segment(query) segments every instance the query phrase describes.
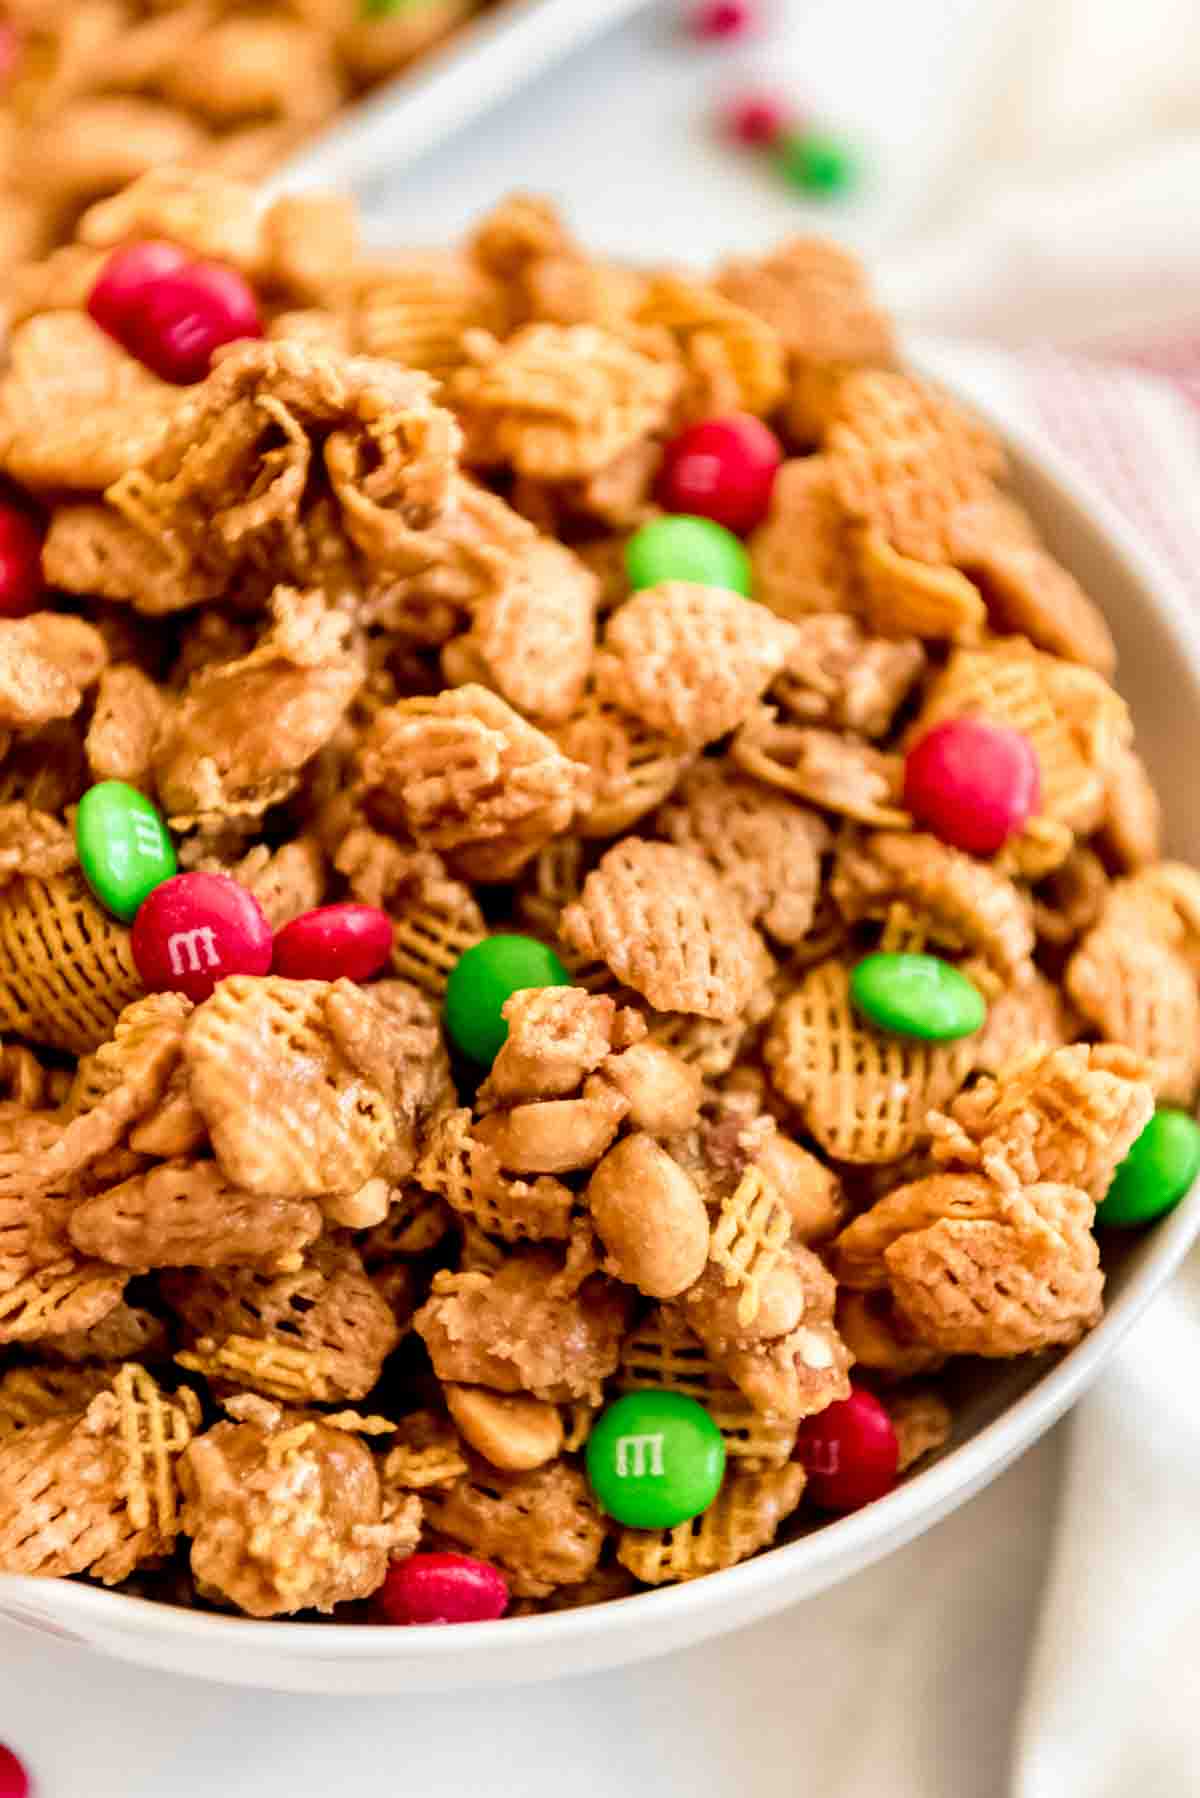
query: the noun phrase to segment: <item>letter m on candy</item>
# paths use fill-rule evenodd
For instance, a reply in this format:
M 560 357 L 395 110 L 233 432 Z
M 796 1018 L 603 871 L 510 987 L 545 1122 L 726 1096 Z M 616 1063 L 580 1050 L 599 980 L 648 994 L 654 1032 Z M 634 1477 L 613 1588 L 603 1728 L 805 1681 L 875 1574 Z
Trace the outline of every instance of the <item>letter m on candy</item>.
M 663 1476 L 663 1449 L 664 1437 L 662 1433 L 622 1436 L 617 1441 L 617 1459 L 616 1470 L 619 1477 Z
M 201 970 L 205 966 L 218 967 L 221 962 L 216 950 L 214 931 L 208 925 L 189 931 L 175 933 L 168 937 L 167 945 L 171 971 L 177 975 Z

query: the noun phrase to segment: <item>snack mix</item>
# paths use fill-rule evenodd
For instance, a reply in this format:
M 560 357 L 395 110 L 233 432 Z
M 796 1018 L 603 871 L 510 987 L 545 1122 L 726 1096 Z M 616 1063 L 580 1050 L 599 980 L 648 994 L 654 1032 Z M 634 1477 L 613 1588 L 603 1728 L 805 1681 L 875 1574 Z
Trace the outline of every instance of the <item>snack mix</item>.
M 172 163 L 242 179 L 257 178 L 284 161 L 366 91 L 396 75 L 462 27 L 490 0 L 0 0 L 0 275 L 71 240 L 82 211 L 152 169 Z
M 902 367 L 860 269 L 844 250 L 804 239 L 702 278 L 593 261 L 544 201 L 509 199 L 456 252 L 366 256 L 345 203 L 304 195 L 263 208 L 224 172 L 155 171 L 82 213 L 75 242 L 16 273 L 0 417 L 0 1570 L 89 1580 L 178 1606 L 416 1625 L 565 1609 L 716 1571 L 888 1491 L 902 1472 L 948 1444 L 960 1363 L 1067 1350 L 1100 1318 L 1104 1277 L 1095 1223 L 1141 1224 L 1179 1200 L 1200 1166 L 1200 874 L 1160 858 L 1158 803 L 1136 750 L 1105 620 L 1004 488 L 1005 454 L 987 429 Z

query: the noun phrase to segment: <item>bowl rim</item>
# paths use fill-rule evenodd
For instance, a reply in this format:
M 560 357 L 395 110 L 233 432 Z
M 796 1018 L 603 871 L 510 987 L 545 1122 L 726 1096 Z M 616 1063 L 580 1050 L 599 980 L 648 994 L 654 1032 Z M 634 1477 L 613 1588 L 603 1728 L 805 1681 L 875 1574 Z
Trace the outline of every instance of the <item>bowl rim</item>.
M 858 1572 L 903 1545 L 970 1497 L 1034 1441 L 1081 1395 L 1183 1259 L 1200 1232 L 1200 1177 L 1182 1201 L 1151 1231 L 1145 1260 L 1097 1326 L 995 1419 L 889 1494 L 858 1511 L 734 1566 L 699 1579 L 578 1609 L 416 1632 L 368 1623 L 298 1623 L 201 1612 L 63 1580 L 0 1574 L 0 1596 L 28 1597 L 41 1615 L 131 1638 L 183 1638 L 213 1650 L 245 1651 L 255 1641 L 268 1652 L 309 1663 L 420 1660 L 433 1664 L 472 1657 L 505 1645 L 515 1653 L 561 1646 L 567 1672 L 568 1650 L 646 1625 L 649 1633 L 707 1610 L 718 1614 L 728 1600 L 732 1614 L 726 1626 L 716 1614 L 709 1636 L 800 1600 L 795 1575 L 803 1568 L 809 1593 L 837 1579 L 837 1567 Z M 1030 428 L 1014 423 L 939 372 L 935 343 L 910 346 L 909 365 L 962 397 L 1067 508 L 1083 516 L 1112 558 L 1146 595 L 1177 652 L 1200 688 L 1200 621 L 1189 607 L 1179 584 L 1106 498 Z M 656 1652 L 651 1641 L 639 1648 L 638 1657 Z

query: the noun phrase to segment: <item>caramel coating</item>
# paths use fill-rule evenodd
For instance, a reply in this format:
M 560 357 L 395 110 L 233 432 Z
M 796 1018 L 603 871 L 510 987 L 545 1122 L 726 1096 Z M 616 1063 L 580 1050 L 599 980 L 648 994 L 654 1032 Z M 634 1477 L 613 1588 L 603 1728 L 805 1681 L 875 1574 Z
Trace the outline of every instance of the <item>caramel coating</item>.
M 423 1338 L 439 1378 L 454 1384 L 480 1384 L 501 1392 L 525 1392 L 554 1403 L 582 1397 L 598 1403 L 604 1381 L 614 1370 L 629 1309 L 628 1295 L 609 1281 L 592 1278 L 573 1295 L 555 1290 L 561 1265 L 543 1251 L 511 1254 L 492 1275 L 479 1272 L 435 1275 L 431 1299 L 414 1316 L 414 1327 Z
M 328 1612 L 338 1603 L 370 1595 L 383 1581 L 390 1555 L 414 1547 L 419 1530 L 420 1503 L 413 1501 L 385 1519 L 378 1474 L 369 1451 L 354 1435 L 318 1422 L 287 1418 L 277 1407 L 265 1406 L 260 1421 L 220 1422 L 191 1444 L 179 1469 L 184 1498 L 180 1525 L 191 1539 L 191 1566 L 196 1578 L 226 1596 L 250 1616 L 269 1617 L 311 1608 Z

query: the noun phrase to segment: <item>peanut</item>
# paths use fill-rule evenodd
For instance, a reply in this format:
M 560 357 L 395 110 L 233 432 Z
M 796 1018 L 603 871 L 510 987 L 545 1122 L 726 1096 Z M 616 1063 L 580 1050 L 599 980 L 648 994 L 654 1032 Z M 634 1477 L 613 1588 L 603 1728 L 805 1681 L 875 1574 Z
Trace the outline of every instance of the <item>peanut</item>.
M 669 1298 L 680 1294 L 702 1274 L 708 1255 L 709 1222 L 701 1194 L 692 1179 L 648 1134 L 638 1133 L 625 1138 L 606 1154 L 593 1173 L 585 1193 L 595 1227 L 607 1252 L 606 1269 L 652 1298 Z
M 390 1204 L 390 1187 L 385 1179 L 374 1177 L 352 1194 L 326 1194 L 322 1201 L 322 1209 L 328 1222 L 353 1229 L 369 1228 L 382 1222 L 387 1215 Z
M 703 1081 L 699 1069 L 686 1063 L 664 1045 L 642 1040 L 620 1054 L 609 1057 L 603 1067 L 603 1075 L 629 1103 L 628 1121 L 634 1128 L 656 1136 L 678 1135 L 694 1127 L 698 1118 Z
M 833 1235 L 845 1220 L 847 1207 L 839 1178 L 819 1158 L 777 1131 L 763 1145 L 755 1157 L 756 1164 L 779 1193 L 791 1215 L 795 1240 L 810 1244 Z
M 494 1150 L 503 1168 L 514 1173 L 559 1173 L 592 1166 L 609 1147 L 627 1108 L 625 1099 L 603 1081 L 593 1077 L 585 1083 L 583 1098 L 534 1102 L 513 1107 L 510 1111 L 490 1114 L 477 1122 L 474 1128 L 475 1137 Z
M 564 1444 L 562 1418 L 554 1405 L 523 1395 L 505 1395 L 477 1386 L 446 1384 L 442 1390 L 449 1412 L 465 1440 L 494 1467 L 512 1471 L 528 1471 L 555 1459 Z

